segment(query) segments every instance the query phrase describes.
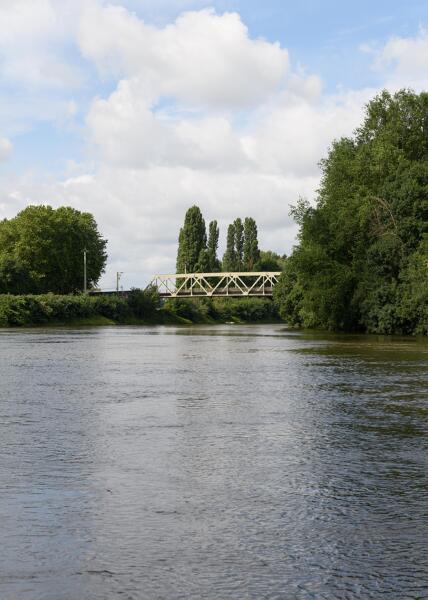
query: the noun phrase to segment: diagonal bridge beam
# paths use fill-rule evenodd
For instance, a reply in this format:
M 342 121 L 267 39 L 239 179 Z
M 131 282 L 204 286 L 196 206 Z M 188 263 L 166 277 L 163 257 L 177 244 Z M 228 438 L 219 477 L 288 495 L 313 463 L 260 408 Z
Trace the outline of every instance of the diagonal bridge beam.
M 273 289 L 282 272 L 219 272 L 211 273 L 156 274 L 150 284 L 158 289 L 160 296 L 164 298 L 191 297 L 235 297 L 258 296 L 272 296 Z

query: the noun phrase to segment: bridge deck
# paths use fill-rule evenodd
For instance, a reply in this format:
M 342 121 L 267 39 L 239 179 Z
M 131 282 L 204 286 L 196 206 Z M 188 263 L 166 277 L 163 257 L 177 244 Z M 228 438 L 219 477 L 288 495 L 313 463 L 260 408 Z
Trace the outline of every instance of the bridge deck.
M 273 287 L 277 283 L 281 272 L 223 272 L 219 273 L 194 273 L 155 275 L 151 284 L 157 287 L 161 297 L 165 298 L 186 297 L 234 297 L 257 296 L 272 296 Z

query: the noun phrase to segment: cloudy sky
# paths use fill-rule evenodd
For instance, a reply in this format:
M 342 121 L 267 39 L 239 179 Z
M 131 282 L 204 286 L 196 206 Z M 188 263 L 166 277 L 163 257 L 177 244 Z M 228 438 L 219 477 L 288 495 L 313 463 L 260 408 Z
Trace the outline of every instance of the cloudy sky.
M 10 217 L 29 204 L 69 205 L 93 213 L 104 236 L 108 239 L 109 264 L 101 286 L 113 287 L 116 271 L 123 271 L 123 286 L 144 285 L 153 273 L 174 271 L 177 235 L 185 210 L 196 202 L 207 220 L 219 219 L 223 246 L 227 223 L 237 217 L 254 216 L 258 223 L 261 248 L 289 253 L 297 232 L 287 213 L 300 195 L 313 199 L 319 180 L 318 162 L 325 154 L 332 139 L 351 133 L 361 120 L 363 105 L 382 88 L 411 87 L 418 91 L 428 88 L 428 9 L 427 0 L 361 0 L 352 3 L 335 0 L 117 0 L 0 0 L 0 218 Z

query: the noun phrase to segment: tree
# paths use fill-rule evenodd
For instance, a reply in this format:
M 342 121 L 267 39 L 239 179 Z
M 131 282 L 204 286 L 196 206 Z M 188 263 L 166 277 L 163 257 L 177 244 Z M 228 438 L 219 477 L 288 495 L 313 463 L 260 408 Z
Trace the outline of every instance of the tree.
M 378 95 L 367 105 L 364 121 L 352 137 L 334 141 L 327 157 L 321 161 L 322 179 L 315 207 L 301 200 L 292 212 L 300 227 L 298 244 L 288 260 L 275 296 L 281 315 L 293 323 L 299 323 L 307 327 L 366 331 L 380 333 L 422 333 L 428 331 L 427 312 L 420 304 L 426 302 L 427 265 L 424 261 L 428 227 L 428 94 L 402 90 L 393 95 L 385 91 Z
M 209 252 L 206 248 L 201 250 L 194 270 L 195 272 L 204 273 L 211 272 L 211 257 Z
M 49 206 L 29 206 L 12 219 L 1 221 L 0 226 L 0 289 L 9 293 L 40 293 L 51 292 L 64 294 L 79 291 L 83 286 L 83 250 L 87 248 L 87 281 L 89 287 L 96 284 L 104 270 L 107 258 L 106 249 L 107 241 L 100 236 L 94 217 L 89 213 L 84 213 L 70 207 L 62 207 L 55 209 Z
M 236 263 L 235 238 L 235 228 L 234 224 L 229 224 L 227 232 L 227 241 L 226 250 L 223 257 L 222 268 L 223 271 L 235 271 L 236 267 Z
M 202 251 L 206 249 L 207 242 L 205 222 L 198 206 L 191 206 L 186 213 L 183 227 L 180 230 L 176 265 L 177 273 L 191 272 L 195 272 Z
M 209 231 L 207 247 L 208 257 L 209 272 L 216 272 L 220 270 L 220 263 L 218 259 L 217 254 L 219 238 L 219 230 L 218 225 L 216 220 L 214 220 L 209 223 Z
M 30 290 L 32 285 L 29 269 L 12 256 L 7 254 L 0 254 L 0 294 L 24 294 Z
M 242 270 L 243 266 L 244 239 L 244 227 L 240 218 L 236 218 L 234 222 L 235 238 L 235 249 L 236 261 L 235 270 L 238 271 Z
M 270 251 L 260 251 L 260 255 L 258 260 L 254 267 L 254 271 L 281 271 L 284 269 L 286 262 L 286 256 L 281 256 L 274 252 Z
M 243 256 L 244 268 L 249 271 L 252 271 L 260 256 L 258 245 L 258 235 L 256 222 L 252 217 L 246 217 L 244 223 L 244 233 Z

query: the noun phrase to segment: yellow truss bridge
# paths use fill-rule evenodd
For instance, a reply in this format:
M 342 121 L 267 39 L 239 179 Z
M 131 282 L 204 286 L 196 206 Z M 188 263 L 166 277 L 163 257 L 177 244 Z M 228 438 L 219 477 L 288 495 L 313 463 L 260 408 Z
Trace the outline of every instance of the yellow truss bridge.
M 159 293 L 162 298 L 191 297 L 234 297 L 257 296 L 272 296 L 273 287 L 278 281 L 281 272 L 219 272 L 215 273 L 158 274 L 154 276 L 150 285 L 157 287 Z

